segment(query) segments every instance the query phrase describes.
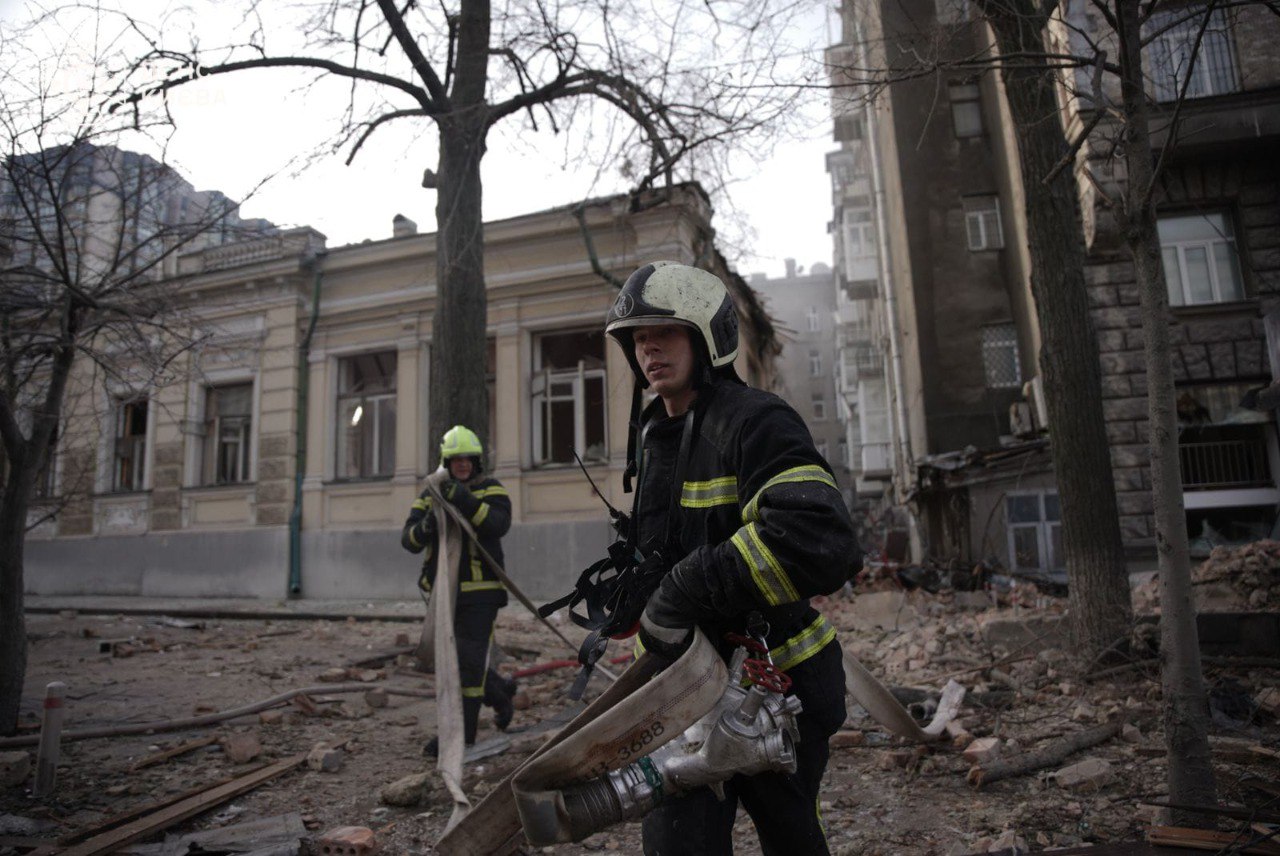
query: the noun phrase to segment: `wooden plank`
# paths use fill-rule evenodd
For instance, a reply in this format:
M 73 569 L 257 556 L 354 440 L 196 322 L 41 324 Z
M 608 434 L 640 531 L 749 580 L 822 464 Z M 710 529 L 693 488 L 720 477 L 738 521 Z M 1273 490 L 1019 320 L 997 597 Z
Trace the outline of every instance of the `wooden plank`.
M 217 786 L 125 825 L 92 838 L 63 852 L 63 856 L 101 856 L 189 818 L 225 801 L 229 800 L 305 763 L 307 753 L 301 753 L 219 786 Z
M 1280 856 L 1280 844 L 1273 841 L 1261 841 L 1252 845 L 1248 843 L 1260 837 L 1250 831 L 1243 831 L 1239 833 L 1222 832 L 1170 826 L 1153 826 L 1148 829 L 1148 840 L 1153 843 L 1217 852 L 1229 848 L 1232 853 L 1253 854 L 1260 856 Z
M 182 743 L 169 749 L 154 753 L 144 757 L 130 766 L 129 771 L 133 772 L 162 762 L 186 753 L 215 743 L 219 738 L 215 735 L 200 738 Z
M 228 777 L 150 802 L 138 805 L 81 830 L 63 835 L 58 840 L 58 846 L 66 847 L 124 824 L 144 815 L 152 813 L 179 802 L 199 795 L 212 789 L 233 782 L 236 777 Z M 244 775 L 263 769 L 266 765 L 260 764 L 247 771 Z

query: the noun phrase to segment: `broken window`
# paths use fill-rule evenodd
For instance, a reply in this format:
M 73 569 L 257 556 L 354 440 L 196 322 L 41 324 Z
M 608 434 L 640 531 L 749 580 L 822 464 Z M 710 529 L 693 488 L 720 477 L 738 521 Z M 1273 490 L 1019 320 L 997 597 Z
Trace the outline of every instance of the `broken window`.
M 607 456 L 606 433 L 606 388 L 603 333 L 595 330 L 537 336 L 534 342 L 533 375 L 531 380 L 533 424 L 533 464 L 572 463 L 574 450 L 585 460 L 604 460 Z
M 1007 494 L 1005 502 L 1010 568 L 1013 572 L 1048 572 L 1065 569 L 1065 557 L 1062 550 L 1059 498 L 1055 491 L 1040 492 L 1021 492 Z
M 397 353 L 393 350 L 342 358 L 338 360 L 337 441 L 337 477 L 343 479 L 384 477 L 393 474 L 395 467 Z
M 252 382 L 210 388 L 206 391 L 202 483 L 208 485 L 229 484 L 248 481 L 250 477 L 250 445 L 252 414 Z
M 148 400 L 144 398 L 133 399 L 121 399 L 116 402 L 113 460 L 111 489 L 116 492 L 126 492 L 144 490 L 145 460 L 148 413 Z

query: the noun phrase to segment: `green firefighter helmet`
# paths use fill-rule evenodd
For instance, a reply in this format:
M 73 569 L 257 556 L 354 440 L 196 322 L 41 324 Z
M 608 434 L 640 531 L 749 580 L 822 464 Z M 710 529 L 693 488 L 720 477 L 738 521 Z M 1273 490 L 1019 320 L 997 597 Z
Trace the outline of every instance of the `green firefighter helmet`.
M 463 425 L 455 425 L 444 434 L 440 449 L 441 459 L 446 464 L 452 457 L 472 457 L 476 459 L 477 464 L 483 451 L 479 438 L 473 431 Z

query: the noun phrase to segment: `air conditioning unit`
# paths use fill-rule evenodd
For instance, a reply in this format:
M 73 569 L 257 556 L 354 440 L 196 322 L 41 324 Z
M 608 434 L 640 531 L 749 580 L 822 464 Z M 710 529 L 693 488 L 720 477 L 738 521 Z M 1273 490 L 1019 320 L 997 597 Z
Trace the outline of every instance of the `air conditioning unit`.
M 1042 431 L 1049 429 L 1049 419 L 1046 400 L 1045 401 L 1043 381 L 1041 375 L 1036 375 L 1033 379 L 1023 384 L 1022 390 L 1025 401 L 1030 406 L 1036 430 Z
M 1025 402 L 1016 402 L 1010 405 L 1009 413 L 1010 433 L 1015 437 L 1021 439 L 1033 437 L 1038 433 L 1033 419 L 1031 405 Z

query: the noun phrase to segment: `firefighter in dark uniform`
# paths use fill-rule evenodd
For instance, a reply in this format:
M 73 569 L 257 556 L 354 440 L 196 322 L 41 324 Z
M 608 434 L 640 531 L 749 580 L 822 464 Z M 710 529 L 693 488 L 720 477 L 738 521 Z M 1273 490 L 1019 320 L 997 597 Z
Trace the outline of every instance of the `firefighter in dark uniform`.
M 732 854 L 731 831 L 739 802 L 752 817 L 765 854 L 828 854 L 819 802 L 819 787 L 829 757 L 828 740 L 846 718 L 841 650 L 833 626 L 809 604 L 808 597 L 837 591 L 862 565 L 850 517 L 831 471 L 797 412 L 775 395 L 745 386 L 732 370 L 738 342 L 737 313 L 722 281 L 706 271 L 672 262 L 657 262 L 640 268 L 628 278 L 607 318 L 606 331 L 622 345 L 640 387 L 649 387 L 657 396 L 633 422 L 638 484 L 632 512 L 633 541 L 647 557 L 660 552 L 670 569 L 648 601 L 640 623 L 639 646 L 671 661 L 689 644 L 696 624 L 728 659 L 734 645 L 724 640 L 727 632 L 764 638 L 776 666 L 792 677 L 791 693 L 800 698 L 798 768 L 794 774 L 771 773 L 735 777 L 726 784 L 723 803 L 706 787 L 659 806 L 643 820 L 644 853 L 653 856 Z
M 454 629 L 457 646 L 463 706 L 465 743 L 469 746 L 475 742 L 481 703 L 495 709 L 495 726 L 504 730 L 513 718 L 514 681 L 504 679 L 487 664 L 493 627 L 499 609 L 509 602 L 505 587 L 465 535 L 458 560 L 458 589 L 456 597 Z M 501 564 L 503 557 L 500 539 L 510 529 L 511 505 L 509 494 L 497 479 L 484 476 L 481 466 L 482 447 L 476 434 L 460 424 L 445 433 L 441 447 L 442 464 L 451 476 L 439 486 L 441 494 L 470 522 L 483 548 Z M 401 545 L 413 554 L 426 551 L 418 586 L 428 596 L 435 579 L 439 536 L 430 494 L 425 490 L 413 504 L 402 531 Z M 439 744 L 435 737 L 423 749 L 427 755 L 435 755 Z

